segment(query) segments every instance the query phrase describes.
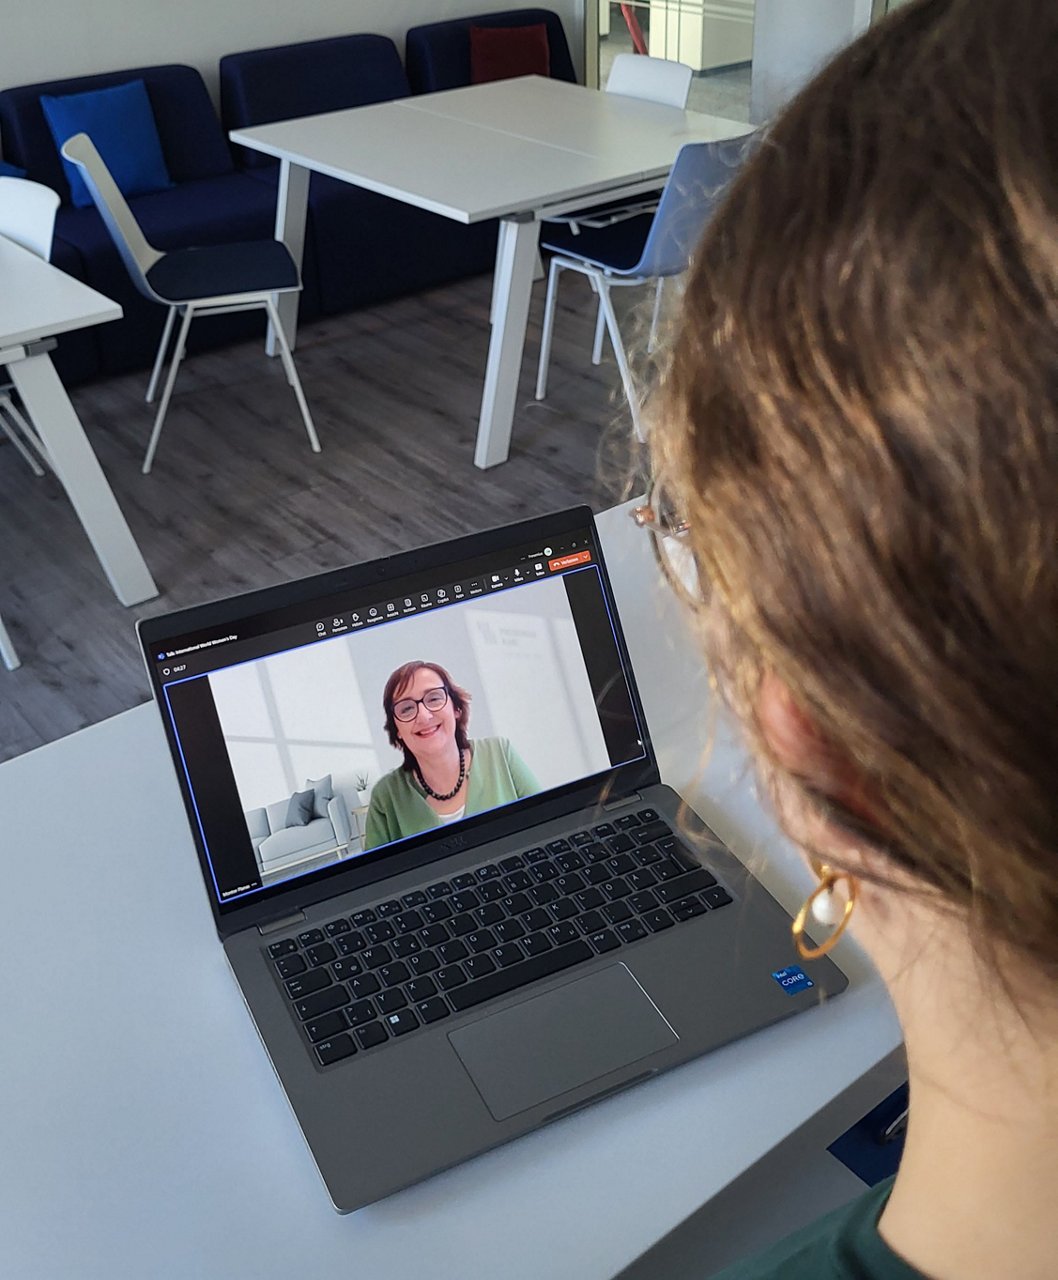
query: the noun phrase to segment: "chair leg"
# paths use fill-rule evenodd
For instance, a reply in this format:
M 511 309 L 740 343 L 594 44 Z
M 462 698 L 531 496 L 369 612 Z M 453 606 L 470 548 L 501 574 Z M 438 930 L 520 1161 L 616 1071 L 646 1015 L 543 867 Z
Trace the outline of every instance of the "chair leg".
M 600 296 L 599 305 L 597 311 L 596 323 L 592 354 L 592 363 L 596 366 L 601 365 L 603 340 L 606 322 L 605 315 Z
M 4 624 L 0 617 L 0 657 L 8 671 L 13 671 L 21 665 L 20 660 Z
M 7 395 L 0 395 L 0 428 L 8 438 L 36 476 L 41 477 L 45 474 L 39 462 L 24 442 L 19 433 L 7 420 L 4 414 L 4 410 L 17 422 L 20 416 L 13 403 Z
M 293 389 L 299 406 L 311 447 L 313 452 L 319 453 L 321 448 L 314 425 L 304 394 L 284 329 L 280 322 L 277 308 L 273 299 L 269 298 L 265 304 L 280 348 L 280 352 L 288 380 Z
M 647 349 L 652 354 L 656 347 L 657 334 L 661 310 L 664 277 L 657 277 L 655 297 Z
M 184 311 L 176 343 L 148 447 L 141 470 L 144 475 L 150 472 L 180 363 L 183 357 L 187 334 L 194 312 L 193 306 L 187 305 Z
M 552 257 L 549 268 L 539 356 L 535 400 L 544 400 L 546 395 L 555 311 L 557 304 L 557 292 L 559 275 L 564 268 L 560 258 Z
M 45 468 L 53 470 L 48 451 L 38 433 L 27 418 L 10 397 L 5 395 L 0 402 L 21 432 L 24 439 L 29 441 Z
M 144 401 L 149 404 L 153 401 L 168 345 L 177 309 L 175 306 L 170 306 L 165 324 Z
M 630 409 L 636 436 L 641 442 L 645 439 L 639 412 L 638 398 L 614 311 L 609 286 L 604 280 L 599 280 L 600 306 L 604 312 L 607 326 L 620 373 L 623 387 Z

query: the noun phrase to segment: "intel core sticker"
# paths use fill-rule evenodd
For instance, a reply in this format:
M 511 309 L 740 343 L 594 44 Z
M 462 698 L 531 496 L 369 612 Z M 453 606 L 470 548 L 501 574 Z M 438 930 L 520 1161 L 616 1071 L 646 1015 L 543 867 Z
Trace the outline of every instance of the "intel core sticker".
M 792 965 L 777 971 L 773 972 L 772 976 L 789 996 L 814 987 L 814 983 L 808 977 L 800 966 Z

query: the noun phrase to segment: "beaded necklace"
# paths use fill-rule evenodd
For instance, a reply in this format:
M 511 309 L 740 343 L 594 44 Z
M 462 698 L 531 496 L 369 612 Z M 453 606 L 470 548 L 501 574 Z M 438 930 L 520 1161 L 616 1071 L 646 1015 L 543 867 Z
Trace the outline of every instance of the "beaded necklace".
M 450 792 L 442 794 L 432 790 L 425 780 L 416 760 L 415 766 L 416 776 L 425 793 L 430 797 L 440 802 L 449 800 L 456 795 L 464 783 L 466 776 L 466 752 L 460 748 L 460 768 L 457 782 L 455 786 Z

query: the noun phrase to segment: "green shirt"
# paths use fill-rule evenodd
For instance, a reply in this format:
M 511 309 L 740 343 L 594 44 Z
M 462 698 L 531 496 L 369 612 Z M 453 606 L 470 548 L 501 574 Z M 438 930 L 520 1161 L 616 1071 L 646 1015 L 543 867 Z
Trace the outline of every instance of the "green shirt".
M 423 791 L 412 771 L 398 767 L 382 777 L 373 787 L 366 823 L 364 850 L 369 849 L 443 825 L 440 818 L 428 804 Z M 538 792 L 540 788 L 536 779 L 506 738 L 485 738 L 473 742 L 465 805 L 464 816 L 482 812 Z
M 872 1188 L 865 1194 L 788 1237 L 757 1257 L 734 1265 L 712 1276 L 710 1280 L 925 1280 L 924 1276 L 891 1250 L 878 1233 L 877 1225 L 894 1181 L 890 1178 Z

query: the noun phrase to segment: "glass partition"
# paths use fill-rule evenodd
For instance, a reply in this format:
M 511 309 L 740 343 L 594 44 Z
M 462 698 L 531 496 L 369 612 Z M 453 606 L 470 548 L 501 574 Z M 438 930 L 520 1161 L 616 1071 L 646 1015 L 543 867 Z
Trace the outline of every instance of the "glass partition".
M 741 121 L 749 121 L 755 0 L 635 0 L 623 4 L 600 0 L 588 0 L 585 30 L 588 40 L 586 64 L 587 82 L 605 86 L 613 60 L 619 53 L 636 53 L 683 62 L 694 70 L 688 105 L 690 109 Z M 597 48 L 597 60 L 591 57 Z

